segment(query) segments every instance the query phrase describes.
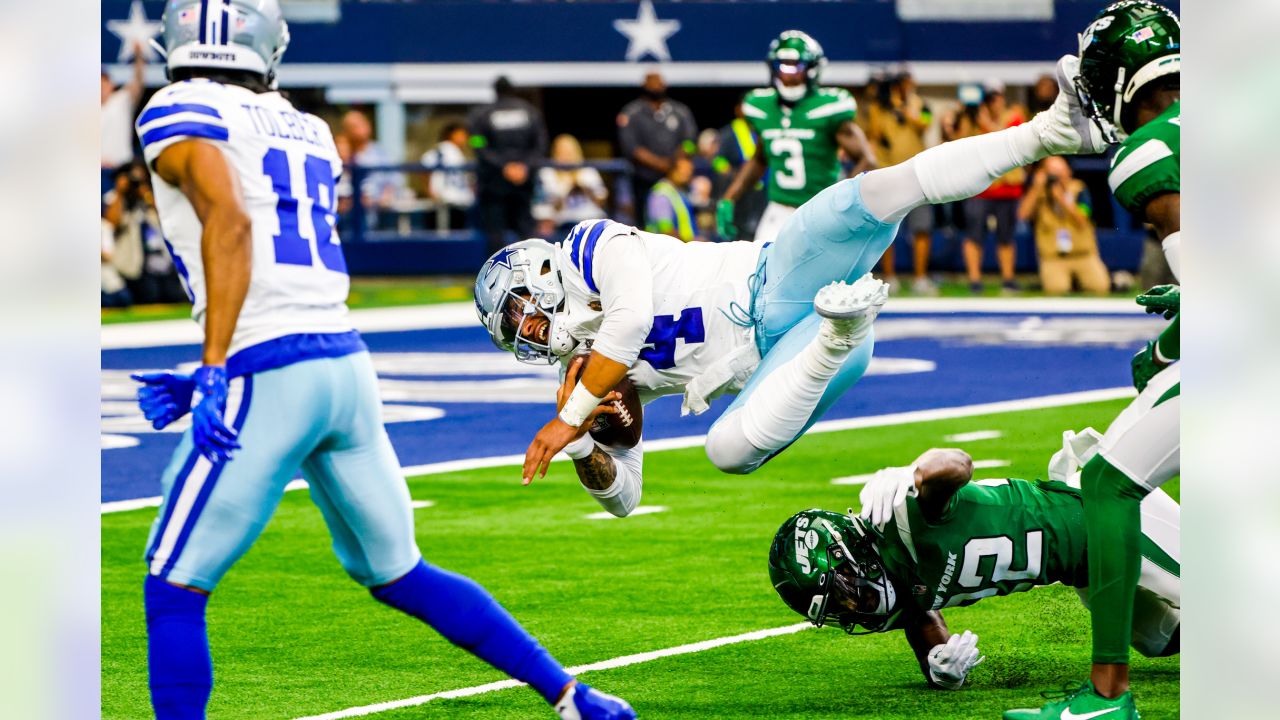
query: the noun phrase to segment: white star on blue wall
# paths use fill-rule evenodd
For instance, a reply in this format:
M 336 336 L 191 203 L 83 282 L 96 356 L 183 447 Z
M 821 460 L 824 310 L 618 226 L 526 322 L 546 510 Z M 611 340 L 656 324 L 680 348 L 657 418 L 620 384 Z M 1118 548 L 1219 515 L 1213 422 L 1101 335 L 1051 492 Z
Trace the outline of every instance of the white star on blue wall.
M 162 31 L 162 22 L 149 20 L 141 0 L 135 0 L 131 3 L 128 20 L 107 20 L 106 25 L 108 30 L 120 39 L 120 46 L 117 61 L 123 63 L 133 59 L 136 47 L 140 45 L 143 49 L 144 57 L 149 61 L 154 54 L 149 41 Z
M 666 40 L 680 30 L 681 24 L 678 20 L 658 20 L 651 0 L 641 0 L 636 20 L 613 20 L 613 27 L 628 38 L 628 48 L 625 56 L 627 61 L 634 62 L 648 54 L 660 61 L 670 61 L 671 57 Z

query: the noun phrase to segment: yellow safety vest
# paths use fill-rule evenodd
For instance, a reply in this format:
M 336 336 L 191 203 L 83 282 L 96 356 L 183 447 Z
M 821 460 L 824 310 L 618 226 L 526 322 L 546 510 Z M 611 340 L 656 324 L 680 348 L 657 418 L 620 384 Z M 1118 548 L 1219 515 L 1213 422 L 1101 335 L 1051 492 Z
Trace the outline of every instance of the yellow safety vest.
M 695 236 L 693 216 L 690 205 L 682 193 L 664 178 L 654 185 L 651 192 L 665 198 L 671 205 L 674 211 L 676 224 L 676 237 L 685 242 L 693 240 Z M 649 225 L 651 231 L 660 231 L 652 221 Z

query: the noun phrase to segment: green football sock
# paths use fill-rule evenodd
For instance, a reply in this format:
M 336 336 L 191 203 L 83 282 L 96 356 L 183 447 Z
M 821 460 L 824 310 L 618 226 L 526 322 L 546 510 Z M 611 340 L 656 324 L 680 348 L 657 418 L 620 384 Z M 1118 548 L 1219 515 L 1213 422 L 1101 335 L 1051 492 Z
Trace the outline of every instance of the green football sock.
M 1134 599 L 1141 570 L 1140 540 L 1141 536 L 1140 504 L 1147 492 L 1098 454 L 1086 464 L 1082 473 L 1081 486 L 1084 502 L 1089 582 L 1089 602 L 1092 618 L 1093 662 L 1127 664 L 1132 633 Z

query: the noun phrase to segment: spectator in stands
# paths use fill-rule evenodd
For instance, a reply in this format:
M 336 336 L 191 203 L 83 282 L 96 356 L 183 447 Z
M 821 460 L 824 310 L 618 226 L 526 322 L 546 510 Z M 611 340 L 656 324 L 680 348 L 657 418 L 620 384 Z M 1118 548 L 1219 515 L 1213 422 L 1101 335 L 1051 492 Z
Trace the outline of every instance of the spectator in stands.
M 688 194 L 690 183 L 693 177 L 693 163 L 689 157 L 677 156 L 666 176 L 652 187 L 648 196 L 646 231 L 670 235 L 686 242 L 703 240 L 699 233 L 694 206 Z
M 1031 98 L 1031 116 L 1049 108 L 1056 99 L 1059 90 L 1055 78 L 1049 74 L 1042 74 L 1037 80 L 1032 89 Z
M 477 160 L 478 205 L 481 228 L 488 237 L 491 248 L 495 250 L 507 244 L 506 232 L 514 232 L 516 240 L 530 237 L 536 232 L 531 210 L 535 185 L 531 167 L 547 155 L 547 133 L 541 111 L 517 95 L 511 82 L 505 77 L 499 77 L 493 86 L 496 97 L 494 102 L 474 109 L 467 120 Z
M 600 174 L 595 168 L 581 166 L 585 159 L 580 144 L 574 136 L 562 133 L 552 141 L 551 160 L 558 165 L 571 167 L 544 167 L 539 170 L 538 179 L 542 192 L 542 202 L 545 206 L 540 213 L 545 216 L 549 225 L 547 235 L 557 239 L 563 236 L 580 221 L 607 216 L 604 205 L 608 197 L 608 191 Z
M 719 145 L 720 151 L 714 165 L 718 176 L 713 192 L 715 200 L 719 199 L 737 174 L 742 165 L 754 157 L 758 144 L 758 139 L 743 114 L 742 103 L 735 106 L 735 118 L 726 126 L 720 129 Z M 734 225 L 739 229 L 741 238 L 748 239 L 754 237 L 757 225 L 768 202 L 762 180 L 755 187 L 743 192 L 734 206 Z
M 101 112 L 100 119 L 101 141 L 101 160 L 102 180 L 101 191 L 104 195 L 111 189 L 116 170 L 133 162 L 135 136 L 134 123 L 137 107 L 143 93 L 143 74 L 148 50 L 139 44 L 134 46 L 133 73 L 128 82 L 118 89 L 114 87 L 105 69 L 101 73 Z
M 924 135 L 932 122 L 932 114 L 916 91 L 916 83 L 909 73 L 905 72 L 886 84 L 888 91 L 881 102 L 871 107 L 867 133 L 869 141 L 877 146 L 876 153 L 885 167 L 907 161 L 925 149 Z M 912 292 L 925 295 L 937 295 L 938 289 L 928 276 L 928 265 L 934 210 L 931 204 L 914 209 L 905 219 L 904 226 L 912 239 L 913 279 Z M 897 284 L 892 243 L 882 257 L 884 279 L 892 286 Z
M 104 226 L 110 233 L 110 241 L 103 244 L 104 261 L 108 261 L 125 284 L 131 302 L 141 304 L 182 302 L 188 299 L 176 275 L 174 264 L 165 243 L 154 201 L 149 173 L 140 161 L 116 170 L 113 189 L 104 197 Z
M 677 158 L 693 154 L 693 140 L 697 130 L 691 111 L 683 104 L 668 98 L 666 82 L 658 72 L 650 71 L 645 76 L 641 97 L 625 105 L 617 117 L 619 140 L 623 155 L 633 166 L 632 189 L 636 226 L 645 227 L 648 195 L 652 187 L 672 171 Z
M 367 224 L 376 227 L 386 222 L 387 211 L 392 210 L 396 201 L 406 187 L 405 179 L 400 173 L 386 171 L 365 172 L 360 183 L 359 192 L 362 204 L 371 217 L 367 218 Z M 344 114 L 341 121 L 342 135 L 349 144 L 351 153 L 351 164 L 356 166 L 371 167 L 390 165 L 396 163 L 375 140 L 372 123 L 363 112 L 353 109 Z
M 1026 175 L 1025 168 L 1016 168 L 996 180 L 989 188 L 967 202 L 967 225 L 970 233 L 964 244 L 964 259 L 971 292 L 979 295 L 983 290 L 981 271 L 985 238 L 989 228 L 994 230 L 997 260 L 1004 293 L 1015 293 L 1020 289 L 1014 275 L 1016 252 L 1014 241 L 1019 201 L 1022 196 Z M 1025 123 L 1026 111 L 1020 106 L 1007 103 L 1003 81 L 990 80 L 984 84 L 982 103 L 977 107 L 976 120 L 980 135 Z
M 1033 223 L 1043 289 L 1047 295 L 1064 295 L 1070 292 L 1074 280 L 1084 292 L 1104 296 L 1110 289 L 1108 271 L 1099 256 L 1089 194 L 1084 182 L 1074 178 L 1069 164 L 1060 156 L 1051 156 L 1043 160 L 1035 172 L 1029 189 L 1021 200 L 1018 210 L 1018 219 Z
M 429 173 L 427 184 L 427 196 L 439 205 L 438 212 L 447 213 L 447 229 L 460 230 L 467 227 L 467 215 L 475 201 L 474 180 L 472 173 L 459 169 L 469 162 L 464 150 L 469 144 L 469 136 L 465 125 L 459 122 L 448 122 L 442 130 L 437 145 L 422 155 L 421 161 L 424 166 L 438 168 Z

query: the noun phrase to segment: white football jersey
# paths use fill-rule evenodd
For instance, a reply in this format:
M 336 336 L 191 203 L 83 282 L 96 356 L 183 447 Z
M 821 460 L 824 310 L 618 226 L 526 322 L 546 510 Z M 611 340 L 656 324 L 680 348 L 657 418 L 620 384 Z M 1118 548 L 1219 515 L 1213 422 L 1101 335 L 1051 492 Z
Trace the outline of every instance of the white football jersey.
M 592 340 L 592 349 L 631 367 L 628 377 L 636 384 L 644 403 L 661 395 L 686 393 L 686 409 L 696 413 L 706 409 L 705 401 L 722 393 L 739 390 L 759 361 L 748 312 L 751 298 L 750 278 L 756 271 L 762 245 L 748 242 L 717 243 L 685 242 L 665 235 L 650 233 L 608 219 L 582 222 L 557 247 L 564 286 L 569 334 L 581 341 Z M 626 316 L 627 322 L 610 322 L 615 316 Z
M 156 92 L 135 123 L 149 168 L 167 146 L 192 138 L 219 146 L 238 178 L 246 210 L 252 224 L 252 278 L 236 327 L 229 354 L 274 338 L 301 333 L 339 333 L 351 330 L 346 308 L 349 280 L 335 224 L 336 196 L 333 188 L 342 168 L 329 127 L 315 116 L 298 111 L 277 92 L 259 93 L 240 87 L 198 78 L 172 84 Z M 185 194 L 153 173 L 153 188 L 163 232 L 193 305 L 193 318 L 203 326 L 206 304 L 206 290 L 201 257 L 202 225 Z

